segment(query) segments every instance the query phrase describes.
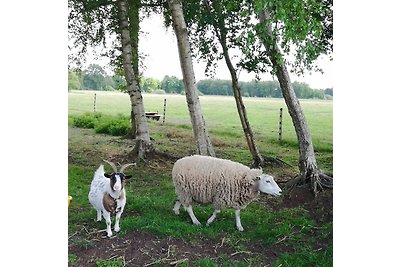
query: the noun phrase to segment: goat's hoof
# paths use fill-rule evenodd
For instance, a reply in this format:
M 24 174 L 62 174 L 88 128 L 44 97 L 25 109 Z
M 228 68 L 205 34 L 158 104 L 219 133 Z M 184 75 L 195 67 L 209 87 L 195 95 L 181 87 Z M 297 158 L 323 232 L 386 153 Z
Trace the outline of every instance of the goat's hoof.
M 244 228 L 240 226 L 241 227 L 237 227 L 237 229 L 241 232 L 245 231 L 244 230 Z
M 120 227 L 115 227 L 114 230 L 115 232 L 119 232 L 120 231 Z

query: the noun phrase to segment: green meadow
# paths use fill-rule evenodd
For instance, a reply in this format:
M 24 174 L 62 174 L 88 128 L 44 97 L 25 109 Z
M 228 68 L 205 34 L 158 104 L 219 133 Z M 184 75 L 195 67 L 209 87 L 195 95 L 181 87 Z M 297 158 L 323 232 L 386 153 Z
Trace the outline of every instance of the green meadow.
M 127 203 L 121 219 L 121 231 L 115 238 L 124 238 L 139 231 L 153 236 L 162 241 L 173 239 L 188 243 L 195 248 L 205 243 L 223 245 L 229 252 L 223 252 L 217 257 L 212 257 L 206 253 L 192 256 L 176 266 L 263 266 L 267 263 L 274 267 L 295 266 L 333 266 L 332 221 L 315 217 L 324 218 L 332 215 L 332 210 L 308 209 L 302 206 L 284 207 L 282 198 L 274 198 L 263 195 L 240 213 L 245 232 L 236 231 L 233 210 L 223 210 L 209 227 L 192 225 L 186 211 L 177 216 L 172 211 L 175 195 L 170 173 L 174 162 L 160 161 L 147 161 L 125 171 L 134 177 L 126 183 Z M 95 129 L 84 129 L 76 126 L 77 119 L 83 117 L 94 118 L 94 94 L 96 93 L 96 116 L 110 120 L 120 119 L 129 122 L 130 102 L 127 94 L 116 92 L 72 91 L 68 93 L 69 131 L 69 142 L 68 193 L 74 198 L 68 210 L 68 222 L 69 250 L 69 266 L 82 266 L 84 255 L 90 249 L 95 249 L 105 239 L 95 234 L 105 228 L 105 222 L 95 222 L 96 213 L 86 198 L 94 172 L 103 159 L 126 154 L 132 149 L 133 141 L 102 133 L 96 133 Z M 286 162 L 288 166 L 266 166 L 263 171 L 274 174 L 277 180 L 286 180 L 297 173 L 298 148 L 294 130 L 283 99 L 259 98 L 243 98 L 258 148 L 263 155 L 278 158 Z M 185 95 L 163 95 L 143 94 L 145 111 L 157 111 L 162 115 L 166 98 L 166 122 L 148 120 L 150 134 L 157 149 L 180 158 L 196 152 Z M 211 96 L 200 96 L 202 109 L 217 156 L 250 165 L 252 159 L 246 144 L 233 97 Z M 333 145 L 332 130 L 333 108 L 332 101 L 316 100 L 300 100 L 311 131 L 318 163 L 322 169 L 333 172 Z M 111 254 L 103 253 L 94 254 L 91 259 L 94 266 L 129 266 L 124 263 L 127 256 L 116 258 L 120 250 L 116 249 Z M 169 266 L 170 259 L 183 259 L 183 255 L 168 250 L 168 257 L 155 255 L 147 252 L 152 258 L 142 266 Z M 214 210 L 211 205 L 194 205 L 194 212 L 203 225 Z M 283 108 L 283 142 L 278 142 L 279 108 Z M 264 252 L 274 256 L 267 260 Z
M 261 153 L 268 156 L 278 157 L 297 167 L 298 150 L 295 131 L 283 99 L 267 98 L 247 98 L 244 101 L 250 124 L 256 140 L 256 144 Z M 242 128 L 238 117 L 234 97 L 225 96 L 199 96 L 205 120 L 212 140 L 226 142 L 234 142 L 236 146 L 240 146 L 244 150 L 239 152 L 240 156 L 233 159 L 247 162 L 251 160 L 251 156 L 247 154 L 245 141 Z M 332 171 L 332 160 L 333 146 L 333 102 L 325 100 L 300 100 L 308 124 L 310 128 L 317 157 L 322 168 L 328 171 Z M 68 94 L 69 98 L 69 115 L 81 115 L 87 112 L 94 112 L 94 94 L 96 94 L 96 112 L 113 116 L 122 115 L 129 117 L 130 111 L 130 103 L 128 95 L 120 92 L 78 91 L 73 91 Z M 166 102 L 166 124 L 164 128 L 171 127 L 169 131 L 177 131 L 188 136 L 192 136 L 189 113 L 187 107 L 185 95 L 165 95 L 143 94 L 145 111 L 157 111 L 162 115 L 164 108 L 164 98 Z M 150 133 L 153 137 L 161 133 L 157 129 L 163 123 L 149 121 Z M 282 129 L 282 143 L 278 144 L 279 112 L 280 108 L 283 108 Z M 222 149 L 220 157 L 231 155 L 228 150 Z

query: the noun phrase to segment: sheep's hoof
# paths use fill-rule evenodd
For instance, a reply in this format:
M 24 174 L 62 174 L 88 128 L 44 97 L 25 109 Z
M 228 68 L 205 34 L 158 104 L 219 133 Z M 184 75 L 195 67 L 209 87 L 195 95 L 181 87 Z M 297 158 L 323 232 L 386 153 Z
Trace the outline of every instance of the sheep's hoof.
M 115 227 L 114 230 L 115 232 L 119 232 L 120 231 L 120 227 Z
M 245 229 L 241 226 L 236 228 L 241 232 L 245 231 L 243 230 Z
M 199 221 L 195 221 L 195 222 L 192 223 L 199 226 L 203 225 L 199 222 Z
M 107 235 L 107 237 L 111 238 L 112 236 L 112 232 L 108 232 Z

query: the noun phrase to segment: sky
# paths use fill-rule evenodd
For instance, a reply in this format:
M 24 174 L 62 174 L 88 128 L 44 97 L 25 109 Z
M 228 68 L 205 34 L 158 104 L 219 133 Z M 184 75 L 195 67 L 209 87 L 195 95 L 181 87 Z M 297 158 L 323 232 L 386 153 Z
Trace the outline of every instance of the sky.
M 175 36 L 171 27 L 167 30 L 163 24 L 162 17 L 157 15 L 150 18 L 145 18 L 141 24 L 141 30 L 148 33 L 139 40 L 139 50 L 148 55 L 144 63 L 148 69 L 143 72 L 144 76 L 156 78 L 162 80 L 165 75 L 173 75 L 181 79 L 182 77 L 179 60 L 178 50 Z M 333 88 L 333 62 L 326 57 L 318 59 L 318 66 L 324 69 L 324 74 L 318 73 L 314 73 L 308 74 L 303 77 L 298 77 L 293 74 L 291 76 L 292 81 L 306 82 L 311 88 L 318 89 Z M 216 73 L 215 78 L 230 80 L 230 75 L 224 61 L 220 61 Z M 208 79 L 204 74 L 205 64 L 202 62 L 198 63 L 196 59 L 193 61 L 196 80 Z M 255 76 L 243 70 L 239 74 L 239 80 L 244 81 L 251 81 Z M 273 78 L 268 73 L 261 76 L 263 80 L 272 80 Z
M 167 29 L 163 24 L 163 19 L 161 15 L 154 15 L 149 18 L 144 18 L 140 26 L 142 31 L 145 33 L 140 36 L 139 45 L 139 51 L 145 55 L 144 63 L 145 67 L 143 71 L 143 76 L 155 78 L 159 80 L 163 79 L 165 75 L 175 76 L 182 80 L 182 74 L 179 59 L 178 49 L 175 35 L 171 27 Z M 296 74 L 291 74 L 291 78 L 292 82 L 296 81 L 308 83 L 312 89 L 323 89 L 333 87 L 333 62 L 326 57 L 318 59 L 318 66 L 324 70 L 323 74 L 317 72 L 305 74 L 302 78 L 294 75 Z M 205 63 L 194 59 L 193 62 L 196 80 L 209 79 L 204 73 L 205 67 Z M 230 75 L 228 70 L 224 61 L 218 62 L 215 78 L 230 80 Z M 250 81 L 255 78 L 255 74 L 250 74 L 243 70 L 238 73 L 239 81 Z M 95 63 L 106 66 L 108 61 L 107 59 L 97 61 L 90 55 L 88 55 L 88 61 L 87 65 L 91 63 Z M 273 80 L 273 77 L 268 73 L 261 75 L 261 80 Z

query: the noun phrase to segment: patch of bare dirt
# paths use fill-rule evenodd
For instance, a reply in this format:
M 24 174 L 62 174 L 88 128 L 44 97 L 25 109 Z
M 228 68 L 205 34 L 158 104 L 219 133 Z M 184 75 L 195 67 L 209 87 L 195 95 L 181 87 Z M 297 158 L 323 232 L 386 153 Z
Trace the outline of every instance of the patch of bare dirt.
M 237 260 L 243 260 L 250 256 L 251 257 L 259 256 L 262 260 L 264 266 L 270 265 L 280 254 L 288 249 L 283 243 L 274 245 L 267 249 L 259 242 L 254 242 L 250 244 L 245 244 L 247 250 L 243 251 L 237 251 L 226 243 L 223 236 L 217 241 L 204 240 L 200 239 L 192 240 L 185 240 L 168 237 L 164 238 L 158 237 L 154 234 L 143 232 L 132 232 L 124 236 L 116 236 L 110 239 L 103 236 L 101 237 L 93 238 L 94 242 L 87 246 L 83 245 L 69 245 L 68 250 L 70 256 L 72 254 L 77 256 L 77 261 L 73 263 L 69 263 L 69 266 L 97 266 L 96 262 L 100 259 L 118 259 L 124 262 L 126 266 L 175 266 L 180 263 L 187 261 L 190 267 L 196 259 L 211 259 L 218 263 L 222 263 L 226 260 L 232 261 Z
M 289 194 L 285 196 L 283 200 L 282 207 L 288 208 L 301 207 L 308 211 L 311 217 L 315 222 L 319 223 L 323 223 L 332 222 L 333 218 L 333 191 L 329 189 L 325 190 L 314 197 L 313 192 L 307 187 L 295 187 Z

